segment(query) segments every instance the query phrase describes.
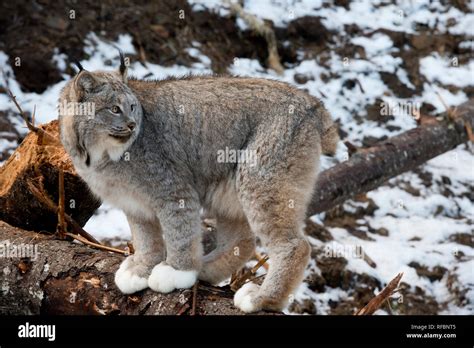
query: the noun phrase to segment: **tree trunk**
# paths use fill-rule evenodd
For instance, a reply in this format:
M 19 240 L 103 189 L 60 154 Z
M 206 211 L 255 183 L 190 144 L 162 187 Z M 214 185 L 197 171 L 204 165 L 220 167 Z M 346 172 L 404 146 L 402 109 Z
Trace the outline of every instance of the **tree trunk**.
M 469 140 L 473 133 L 468 134 L 467 129 L 473 130 L 474 126 L 474 100 L 471 100 L 456 108 L 456 120 L 439 122 L 433 118 L 425 124 L 379 143 L 372 147 L 358 150 L 350 159 L 323 172 L 319 175 L 315 190 L 312 200 L 308 209 L 308 216 L 326 211 L 359 194 L 367 192 L 381 185 L 389 179 L 407 171 L 414 169 L 425 162 L 439 155 L 448 151 Z
M 13 225 L 30 230 L 55 232 L 57 223 L 57 213 L 55 209 L 47 205 L 34 191 L 38 192 L 57 205 L 58 199 L 58 180 L 60 168 L 64 170 L 65 201 L 65 212 L 75 220 L 82 227 L 100 205 L 100 201 L 92 195 L 87 186 L 76 173 L 69 157 L 59 142 L 59 129 L 57 121 L 38 127 L 47 132 L 46 136 L 41 132 L 30 132 L 18 148 L 0 169 L 0 219 Z

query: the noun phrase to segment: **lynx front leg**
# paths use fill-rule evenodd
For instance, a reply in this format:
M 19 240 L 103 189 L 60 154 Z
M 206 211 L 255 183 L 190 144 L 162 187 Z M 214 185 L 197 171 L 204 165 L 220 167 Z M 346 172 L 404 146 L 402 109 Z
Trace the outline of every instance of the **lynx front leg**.
M 160 226 L 158 219 L 154 220 L 146 220 L 131 216 L 127 216 L 128 221 L 131 229 L 133 245 L 135 249 L 135 253 L 124 260 L 115 274 L 115 283 L 123 294 L 130 294 L 142 290 L 148 287 L 148 278 L 154 266 L 164 260 L 165 256 L 165 249 Z
M 167 293 L 176 289 L 191 288 L 197 280 L 197 276 L 200 270 L 202 261 L 201 224 L 199 212 L 199 205 L 197 199 L 179 199 L 173 202 L 168 202 L 164 208 L 159 211 L 159 215 L 166 243 L 166 261 L 162 262 L 153 268 L 152 272 L 148 280 L 148 284 L 151 289 L 163 293 Z

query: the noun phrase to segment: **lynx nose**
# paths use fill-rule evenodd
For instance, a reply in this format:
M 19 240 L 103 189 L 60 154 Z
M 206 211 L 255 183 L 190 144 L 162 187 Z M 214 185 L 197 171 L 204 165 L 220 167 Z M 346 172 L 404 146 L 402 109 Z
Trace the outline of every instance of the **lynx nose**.
M 133 131 L 135 129 L 136 125 L 136 123 L 132 121 L 130 122 L 128 122 L 127 125 L 130 131 Z

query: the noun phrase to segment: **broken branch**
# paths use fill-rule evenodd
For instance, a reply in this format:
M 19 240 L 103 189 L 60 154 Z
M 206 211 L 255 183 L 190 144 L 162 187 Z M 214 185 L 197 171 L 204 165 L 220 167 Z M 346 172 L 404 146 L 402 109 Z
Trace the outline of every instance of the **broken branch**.
M 108 251 L 113 252 L 124 255 L 129 255 L 129 251 L 127 250 L 122 250 L 117 248 L 111 247 L 98 243 L 92 242 L 83 237 L 79 235 L 72 234 L 72 233 L 67 232 L 64 234 L 70 237 L 83 243 L 84 244 L 100 250 Z
M 382 304 L 392 296 L 400 281 L 404 273 L 399 273 L 395 278 L 390 281 L 386 287 L 365 306 L 354 314 L 357 315 L 372 315 L 376 310 L 380 308 Z
M 47 207 L 50 211 L 56 212 L 59 210 L 57 205 L 48 197 L 44 194 L 44 190 L 39 189 L 30 181 L 28 181 L 27 184 L 31 193 Z M 69 224 L 74 232 L 90 242 L 96 244 L 101 244 L 94 237 L 87 232 L 75 221 L 71 218 L 68 214 L 64 213 L 64 217 L 65 221 Z
M 231 3 L 230 1 L 226 0 L 224 4 L 228 5 L 232 14 L 241 18 L 250 28 L 253 31 L 258 35 L 262 36 L 266 40 L 268 48 L 268 59 L 267 57 L 268 66 L 275 71 L 280 75 L 282 75 L 284 70 L 283 66 L 281 65 L 280 58 L 278 53 L 276 36 L 272 28 L 263 21 L 257 17 L 244 11 L 241 5 L 237 3 Z
M 9 88 L 6 89 L 8 95 L 12 101 L 15 105 L 30 131 L 37 133 L 40 139 L 42 144 L 46 145 L 62 146 L 59 140 L 41 128 L 34 126 L 34 124 L 29 121 L 27 116 L 17 101 L 15 97 Z
M 266 256 L 259 260 L 255 266 L 248 270 L 244 271 L 242 275 L 238 277 L 231 282 L 230 286 L 233 291 L 236 291 L 245 284 L 246 281 L 249 280 L 255 276 L 258 269 L 264 265 L 269 258 L 270 257 Z

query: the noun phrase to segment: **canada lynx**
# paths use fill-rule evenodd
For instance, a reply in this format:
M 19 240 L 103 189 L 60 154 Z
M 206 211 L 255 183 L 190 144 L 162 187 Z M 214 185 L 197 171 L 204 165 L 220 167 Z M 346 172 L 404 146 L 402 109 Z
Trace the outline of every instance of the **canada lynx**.
M 79 174 L 97 195 L 125 212 L 131 228 L 135 253 L 124 260 L 115 276 L 116 285 L 123 293 L 130 294 L 148 287 L 156 291 L 166 293 L 178 288 L 189 288 L 199 279 L 213 283 L 223 281 L 245 264 L 254 253 L 256 235 L 270 256 L 270 268 L 262 285 L 247 283 L 235 293 L 234 304 L 243 311 L 281 310 L 301 281 L 310 256 L 310 247 L 302 231 L 307 206 L 316 180 L 320 153 L 334 154 L 339 137 L 336 128 L 321 102 L 304 92 L 281 82 L 263 79 L 236 77 L 191 77 L 153 81 L 127 79 L 123 59 L 119 72 L 90 72 L 82 70 L 62 90 L 59 103 L 93 103 L 96 112 L 92 117 L 60 112 L 61 139 Z M 204 256 L 201 238 L 201 209 L 216 219 L 216 248 Z

